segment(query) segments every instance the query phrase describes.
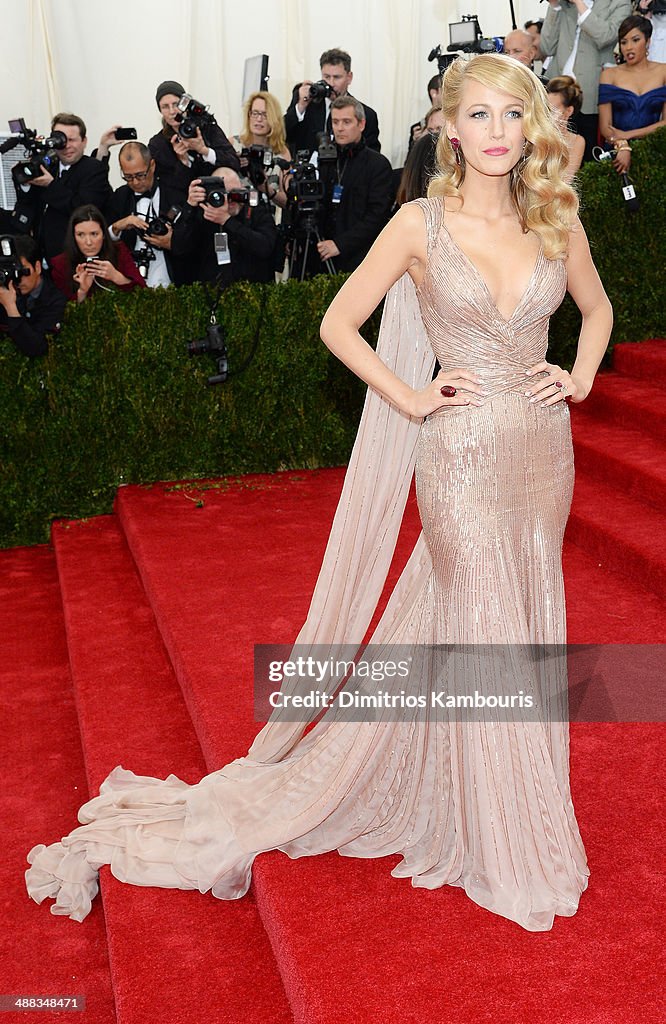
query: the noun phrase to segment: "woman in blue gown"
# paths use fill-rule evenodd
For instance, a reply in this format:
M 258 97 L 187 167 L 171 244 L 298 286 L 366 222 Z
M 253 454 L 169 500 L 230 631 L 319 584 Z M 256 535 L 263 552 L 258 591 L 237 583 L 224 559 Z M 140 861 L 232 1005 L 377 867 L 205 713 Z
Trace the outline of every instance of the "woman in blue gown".
M 618 30 L 619 45 L 622 61 L 617 67 L 604 69 L 601 74 L 598 99 L 600 133 L 616 154 L 613 164 L 618 173 L 628 172 L 631 162 L 630 140 L 644 137 L 666 126 L 666 65 L 649 60 L 648 56 L 652 25 L 648 19 L 637 14 L 624 19 Z

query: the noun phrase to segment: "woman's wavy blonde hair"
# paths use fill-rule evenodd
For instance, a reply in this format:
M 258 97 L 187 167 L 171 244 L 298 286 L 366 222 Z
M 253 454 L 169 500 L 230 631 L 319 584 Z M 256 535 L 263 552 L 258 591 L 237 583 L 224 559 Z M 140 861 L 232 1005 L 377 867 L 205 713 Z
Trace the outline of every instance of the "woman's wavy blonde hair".
M 287 148 L 282 111 L 278 101 L 274 95 L 266 91 L 255 91 L 249 96 L 244 105 L 243 112 L 243 129 L 240 135 L 240 141 L 245 147 L 251 144 L 252 134 L 250 126 L 250 111 L 255 100 L 259 98 L 265 101 L 267 118 L 270 129 L 270 133 L 266 140 L 266 145 L 277 155 L 283 153 Z
M 545 257 L 552 259 L 562 258 L 567 252 L 569 235 L 578 212 L 578 195 L 563 177 L 569 158 L 568 148 L 549 108 L 545 88 L 531 71 L 513 58 L 498 54 L 481 54 L 467 60 L 460 58 L 452 62 L 442 78 L 442 107 L 446 124 L 455 123 L 460 106 L 465 81 L 472 80 L 493 89 L 505 92 L 523 101 L 524 109 L 522 125 L 526 143 L 523 156 L 510 172 L 511 196 L 524 231 L 532 230 L 541 237 Z M 460 186 L 465 178 L 465 157 L 460 149 L 461 161 L 458 165 L 447 132 L 442 130 L 436 153 L 438 172 L 429 185 L 428 196 L 456 197 L 461 199 Z

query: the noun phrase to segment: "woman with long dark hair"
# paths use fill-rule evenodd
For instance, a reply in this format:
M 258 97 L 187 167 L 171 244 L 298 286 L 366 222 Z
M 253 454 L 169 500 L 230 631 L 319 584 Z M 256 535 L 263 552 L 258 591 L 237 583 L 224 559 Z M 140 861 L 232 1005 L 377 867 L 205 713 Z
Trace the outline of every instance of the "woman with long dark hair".
M 64 252 L 51 260 L 52 278 L 57 287 L 71 300 L 81 303 L 97 291 L 118 289 L 124 291 L 146 286 L 128 248 L 121 241 L 113 242 L 110 238 L 106 221 L 99 209 L 92 205 L 85 205 L 76 209 L 71 217 L 67 228 Z

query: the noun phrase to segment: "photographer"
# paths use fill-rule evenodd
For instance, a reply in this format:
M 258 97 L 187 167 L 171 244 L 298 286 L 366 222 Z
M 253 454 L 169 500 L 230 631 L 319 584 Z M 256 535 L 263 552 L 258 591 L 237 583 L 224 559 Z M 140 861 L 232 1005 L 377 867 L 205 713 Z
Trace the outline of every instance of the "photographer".
M 363 140 L 365 121 L 363 105 L 351 96 L 341 96 L 334 100 L 331 110 L 332 125 L 337 151 L 337 159 L 333 167 L 332 179 L 328 183 L 328 200 L 323 233 L 325 238 L 316 246 L 322 261 L 333 259 L 336 271 L 352 271 L 360 264 L 388 220 L 393 199 L 392 168 L 386 157 L 369 148 Z
M 273 203 L 281 208 L 285 207 L 287 198 L 283 182 L 285 173 L 274 163 L 277 158 L 287 162 L 291 161 L 291 154 L 286 144 L 283 119 L 277 99 L 269 92 L 257 91 L 250 94 L 243 107 L 243 128 L 238 139 L 239 144 L 243 149 L 240 155 L 242 173 L 251 180 L 254 186 Z M 272 156 L 272 162 L 267 164 L 265 158 L 259 166 L 258 155 L 263 153 L 269 160 Z
M 119 163 L 122 177 L 126 183 L 115 191 L 110 206 L 110 235 L 113 241 L 122 241 L 132 253 L 137 264 L 144 273 L 147 286 L 152 288 L 185 283 L 191 280 L 183 261 L 172 257 L 171 246 L 173 228 L 169 215 L 179 204 L 179 194 L 162 185 L 157 175 L 154 161 L 147 146 L 139 142 L 126 142 L 119 153 Z M 152 234 L 146 227 L 157 220 L 156 228 L 161 234 Z
M 312 95 L 312 82 L 306 81 L 294 87 L 293 98 L 284 118 L 287 143 L 292 153 L 307 150 L 310 154 L 317 150 L 319 133 L 326 132 L 330 138 L 332 132 L 331 109 L 334 100 L 347 94 L 353 78 L 350 55 L 341 49 L 332 49 L 324 52 L 319 59 L 322 81 L 317 98 Z M 365 114 L 364 140 L 367 147 L 380 152 L 378 119 L 375 110 L 363 103 Z
M 24 272 L 15 285 L 11 280 L 5 287 L 0 287 L 0 331 L 8 336 L 20 352 L 29 357 L 44 356 L 48 350 L 48 336 L 59 332 L 67 300 L 43 270 L 38 245 L 32 237 L 23 235 L 14 238 L 15 252 Z
M 178 106 L 186 92 L 180 83 L 173 81 L 164 81 L 157 87 L 156 102 L 162 117 L 162 130 L 149 140 L 148 146 L 155 162 L 161 183 L 176 192 L 180 192 L 180 202 L 185 201 L 190 183 L 194 178 L 211 174 L 214 167 L 227 166 L 240 172 L 240 163 L 231 143 L 211 115 L 205 114 L 201 126 L 196 127 L 193 137 L 183 138 L 179 132 L 184 118 Z
M 68 224 L 63 252 L 52 259 L 53 281 L 67 299 L 81 303 L 97 292 L 118 290 L 129 291 L 138 286 L 145 287 L 145 282 L 125 245 L 121 242 L 114 243 L 110 239 L 106 220 L 99 210 L 89 205 L 76 209 Z
M 65 146 L 57 151 L 58 167 L 50 171 L 45 168 L 42 175 L 33 179 L 32 184 L 18 187 L 14 218 L 17 229 L 34 234 L 48 260 L 62 251 L 68 222 L 74 210 L 85 204 L 94 205 L 104 211 L 113 193 L 108 181 L 108 170 L 102 163 L 84 154 L 87 141 L 85 124 L 82 119 L 72 114 L 60 113 L 53 118 L 51 130 L 62 132 L 67 140 Z
M 278 235 L 271 212 L 263 202 L 253 206 L 227 198 L 227 193 L 237 192 L 245 201 L 249 196 L 248 190 L 242 188 L 239 175 L 228 167 L 215 169 L 211 178 L 219 178 L 219 185 L 210 193 L 200 179 L 194 179 L 189 188 L 187 202 L 173 229 L 172 252 L 193 262 L 195 267 L 195 279 L 208 282 L 218 282 L 224 287 L 238 280 L 269 282 L 275 281 L 274 256 Z

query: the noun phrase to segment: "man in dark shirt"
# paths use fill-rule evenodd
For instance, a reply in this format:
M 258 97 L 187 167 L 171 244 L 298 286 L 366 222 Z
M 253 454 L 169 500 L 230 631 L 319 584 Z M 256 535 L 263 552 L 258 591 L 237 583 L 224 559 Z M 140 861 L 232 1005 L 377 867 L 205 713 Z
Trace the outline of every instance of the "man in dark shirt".
M 337 98 L 332 104 L 331 113 L 333 129 L 337 150 L 337 159 L 332 179 L 328 181 L 328 200 L 323 232 L 324 238 L 316 245 L 321 261 L 332 259 L 337 271 L 352 271 L 361 263 L 377 236 L 388 221 L 393 197 L 392 169 L 388 159 L 365 145 L 363 134 L 365 123 L 363 105 L 349 95 Z
M 53 118 L 51 131 L 61 131 L 68 138 L 65 147 L 57 152 L 59 164 L 52 172 L 46 170 L 29 185 L 18 189 L 14 217 L 17 230 L 31 232 L 37 239 L 48 261 L 63 251 L 66 230 L 71 214 L 81 205 L 94 205 L 104 214 L 112 193 L 108 180 L 108 169 L 104 164 L 84 154 L 87 141 L 85 123 L 77 115 L 62 113 Z
M 331 96 L 319 101 L 313 101 L 310 97 L 310 81 L 306 81 L 295 87 L 293 99 L 284 117 L 287 142 L 293 157 L 299 151 L 307 151 L 311 154 L 318 146 L 318 134 L 322 132 L 332 134 L 331 105 L 336 98 L 348 94 L 353 77 L 350 55 L 343 50 L 331 49 L 323 53 L 320 58 L 320 66 L 322 78 L 332 90 Z M 364 139 L 366 146 L 380 152 L 378 119 L 375 111 L 364 103 L 365 116 Z
M 0 287 L 0 331 L 8 336 L 19 351 L 28 356 L 44 356 L 48 349 L 48 335 L 56 333 L 60 327 L 67 301 L 65 296 L 51 281 L 48 275 L 43 271 L 37 244 L 30 236 L 18 236 L 14 239 L 16 255 L 22 266 L 28 273 L 21 277 L 16 286 L 12 281 L 5 287 Z
M 204 189 L 196 178 L 190 186 L 188 198 L 181 215 L 174 225 L 172 240 L 172 254 L 190 260 L 196 266 L 195 279 L 220 284 L 223 288 L 236 281 L 275 282 L 274 260 L 278 234 L 273 217 L 266 202 L 254 207 L 226 201 L 219 207 L 205 202 L 206 196 Z M 236 172 L 225 166 L 213 171 L 213 176 L 220 178 L 221 189 L 229 191 L 241 188 L 241 181 Z M 220 244 L 216 247 L 216 236 L 225 236 L 218 239 Z

